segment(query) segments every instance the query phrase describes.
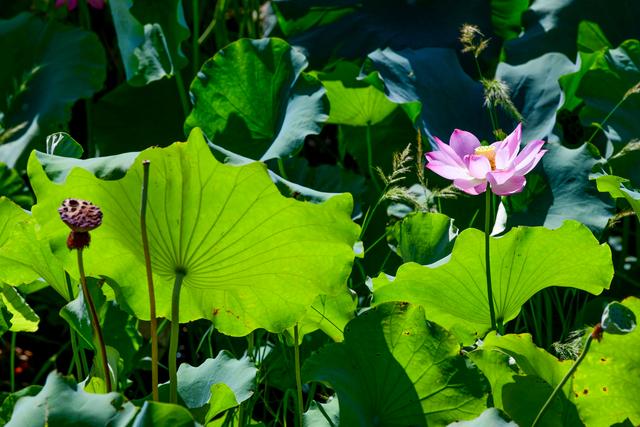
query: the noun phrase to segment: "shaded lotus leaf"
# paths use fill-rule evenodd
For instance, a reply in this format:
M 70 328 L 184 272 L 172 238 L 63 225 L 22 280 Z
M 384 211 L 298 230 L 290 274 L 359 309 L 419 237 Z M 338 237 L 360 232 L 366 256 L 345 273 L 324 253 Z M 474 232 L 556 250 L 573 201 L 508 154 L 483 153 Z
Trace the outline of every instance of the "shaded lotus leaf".
M 23 297 L 19 294 L 15 288 L 4 284 L 0 284 L 0 301 L 2 301 L 8 312 L 12 314 L 12 316 L 10 320 L 11 326 L 8 330 L 15 332 L 35 332 L 38 328 L 40 318 L 26 302 Z
M 616 45 L 630 38 L 640 38 L 640 30 L 637 25 L 637 18 L 640 14 L 640 3 L 626 0 L 612 0 L 605 4 L 597 0 L 536 0 L 522 16 L 524 31 L 519 37 L 508 42 L 505 46 L 507 61 L 512 64 L 522 63 L 538 57 L 547 52 L 558 52 L 564 54 L 571 60 L 575 60 L 578 47 L 576 43 L 580 22 L 587 21 L 597 23 L 610 41 Z
M 30 160 L 29 173 L 39 202 L 32 210 L 52 248 L 70 271 L 74 271 L 75 258 L 66 248 L 65 242 L 68 231 L 57 215 L 56 210 L 61 200 L 70 195 L 93 202 L 103 210 L 103 225 L 92 232 L 91 246 L 84 252 L 87 275 L 96 277 L 107 276 L 116 288 L 119 301 L 129 307 L 138 318 L 149 319 L 145 266 L 139 229 L 140 190 L 142 182 L 142 160 L 149 160 L 151 164 L 149 187 L 148 229 L 156 295 L 158 317 L 170 317 L 171 294 L 177 275 L 184 274 L 180 296 L 180 322 L 204 318 L 211 319 L 217 329 L 228 335 L 242 336 L 257 328 L 280 332 L 296 323 L 319 294 L 334 295 L 344 289 L 354 255 L 353 247 L 358 237 L 359 227 L 351 221 L 352 200 L 348 194 L 338 195 L 321 204 L 311 204 L 282 197 L 261 163 L 254 163 L 238 167 L 219 163 L 212 155 L 200 130 L 195 129 L 186 143 L 176 143 L 164 149 L 154 148 L 142 151 L 123 179 L 111 181 L 100 180 L 87 170 L 72 169 L 63 185 L 50 182 L 34 154 Z
M 426 321 L 422 307 L 401 303 L 391 303 L 381 305 L 365 312 L 350 322 L 345 329 L 345 342 L 329 344 L 311 356 L 303 366 L 303 379 L 329 383 L 338 395 L 340 408 L 340 424 L 349 426 L 394 425 L 445 425 L 450 422 L 472 418 L 480 414 L 485 408 L 485 396 L 482 390 L 482 380 L 477 371 L 469 368 L 460 354 L 457 339 L 438 325 Z
M 56 372 L 52 372 L 48 376 L 44 386 L 36 395 L 23 397 L 16 402 L 12 416 L 6 427 L 17 427 L 43 425 L 57 426 L 72 425 L 127 425 L 133 416 L 131 411 L 124 410 L 123 406 L 133 406 L 129 403 L 124 405 L 124 397 L 114 392 L 106 394 L 94 394 L 88 393 L 79 388 L 75 382 L 62 376 Z
M 560 361 L 534 344 L 529 334 L 508 334 L 503 337 L 491 332 L 478 348 L 467 355 L 477 365 L 490 382 L 495 406 L 504 411 L 519 425 L 530 425 L 551 393 L 572 365 L 570 360 Z M 550 426 L 581 425 L 575 406 L 568 399 L 571 387 L 569 382 L 563 389 L 564 393 L 558 394 L 541 420 L 541 425 Z
M 255 387 L 255 380 L 257 369 L 246 354 L 240 359 L 236 359 L 228 351 L 222 351 L 213 359 L 208 359 L 198 366 L 194 367 L 188 364 L 181 364 L 178 370 L 178 393 L 187 408 L 194 410 L 202 409 L 206 414 L 205 423 L 224 411 L 240 404 L 248 399 L 253 395 Z
M 389 2 L 384 0 L 369 0 L 357 2 L 353 0 L 279 0 L 272 3 L 279 16 L 279 22 L 292 44 L 304 47 L 314 64 L 323 64 L 333 57 L 337 57 L 350 59 L 363 57 L 375 49 L 387 47 L 398 50 L 406 48 L 441 47 L 458 48 L 459 29 L 464 24 L 475 24 L 489 37 L 493 36 L 491 26 L 492 12 L 489 2 L 459 0 L 447 3 L 424 1 Z M 494 55 L 497 51 L 497 44 L 488 49 Z
M 22 178 L 15 169 L 10 168 L 6 165 L 0 162 L 0 197 L 7 197 L 22 207 L 26 209 L 30 208 L 34 201 L 32 195 Z
M 640 402 L 637 397 L 640 393 L 640 385 L 637 379 L 640 375 L 640 361 L 637 349 L 640 347 L 640 330 L 636 329 L 626 335 L 617 335 L 605 333 L 601 341 L 593 341 L 588 352 L 573 376 L 573 399 L 578 409 L 581 418 L 587 426 L 608 426 L 618 423 L 622 423 L 628 418 L 632 425 L 640 424 Z M 633 312 L 636 318 L 640 317 L 640 299 L 630 296 L 621 303 Z
M 504 40 L 508 40 L 516 37 L 521 33 L 522 29 L 521 19 L 523 12 L 527 10 L 529 4 L 529 0 L 493 0 L 490 2 L 492 12 L 491 17 L 492 25 L 494 32 Z M 488 417 L 494 415 L 486 415 Z
M 0 50 L 5 58 L 14 58 L 6 61 L 0 71 L 0 128 L 11 132 L 11 136 L 0 147 L 0 161 L 11 167 L 22 168 L 30 150 L 38 146 L 43 147 L 45 136 L 66 126 L 70 118 L 72 105 L 81 98 L 89 98 L 102 87 L 106 74 L 105 53 L 95 33 L 64 25 L 52 19 L 46 21 L 27 13 L 22 13 L 8 20 L 0 20 Z
M 591 229 L 595 235 L 600 235 L 615 212 L 614 203 L 605 195 L 599 192 L 595 184 L 590 178 L 592 169 L 604 161 L 595 147 L 589 143 L 575 149 L 566 148 L 557 142 L 549 142 L 544 146 L 548 151 L 543 157 L 536 171 L 527 176 L 527 184 L 523 192 L 503 199 L 503 203 L 506 210 L 506 229 L 520 225 L 536 226 L 542 225 L 548 228 L 558 228 L 566 219 L 577 220 Z
M 464 421 L 452 423 L 447 427 L 518 427 L 514 422 L 508 422 L 503 419 L 500 415 L 499 411 L 494 408 L 487 408 L 478 418 L 468 421 Z
M 445 215 L 438 213 L 415 212 L 406 216 L 401 220 L 395 223 L 387 229 L 387 240 L 404 262 L 415 262 L 422 265 L 430 264 L 444 257 L 450 253 L 459 230 L 453 224 L 453 220 Z
M 340 421 L 339 402 L 337 397 L 334 397 L 326 403 L 319 403 L 314 400 L 310 403 L 309 408 L 303 415 L 303 427 L 328 427 L 340 425 Z
M 108 3 L 115 27 L 120 52 L 128 83 L 135 86 L 141 86 L 174 74 L 188 62 L 181 51 L 180 44 L 189 37 L 189 30 L 186 24 L 183 11 L 182 0 L 173 0 L 160 4 L 156 2 L 147 0 L 139 0 L 134 4 L 133 0 L 113 0 Z
M 174 80 L 163 79 L 140 87 L 136 87 L 123 83 L 99 99 L 93 107 L 92 140 L 96 150 L 101 157 L 142 150 L 151 146 L 165 146 L 174 141 L 184 138 L 183 127 L 183 113 Z M 163 102 L 149 102 L 157 99 Z
M 566 221 L 560 229 L 552 230 L 541 227 L 516 227 L 500 238 L 490 238 L 492 286 L 496 319 L 505 323 L 517 316 L 522 306 L 537 292 L 550 286 L 571 287 L 598 294 L 609 287 L 613 274 L 613 268 L 610 248 L 605 244 L 599 245 L 597 240 L 585 226 L 574 221 Z M 459 332 L 467 343 L 473 335 L 481 336 L 491 326 L 487 299 L 484 244 L 484 233 L 474 229 L 466 229 L 457 237 L 451 256 L 429 266 L 424 266 L 414 263 L 403 264 L 398 270 L 396 277 L 390 279 L 384 274 L 374 279 L 374 303 L 378 304 L 387 301 L 405 301 L 423 306 L 428 318 L 450 329 Z
M 303 72 L 307 65 L 307 60 L 301 51 L 278 39 L 265 39 L 257 40 L 241 39 L 227 46 L 204 64 L 191 85 L 190 90 L 194 107 L 184 124 L 186 132 L 198 126 L 216 144 L 248 158 L 264 160 L 293 155 L 300 149 L 307 135 L 320 133 L 321 126 L 327 119 L 328 107 L 324 89 L 317 79 Z

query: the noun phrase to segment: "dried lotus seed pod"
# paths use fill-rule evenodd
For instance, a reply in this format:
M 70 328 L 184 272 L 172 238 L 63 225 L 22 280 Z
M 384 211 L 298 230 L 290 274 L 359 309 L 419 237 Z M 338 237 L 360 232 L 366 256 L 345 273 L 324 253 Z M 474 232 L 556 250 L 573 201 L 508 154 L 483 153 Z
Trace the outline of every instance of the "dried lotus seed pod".
M 92 230 L 101 225 L 103 214 L 99 207 L 88 201 L 84 200 L 70 198 L 64 200 L 58 211 L 63 222 L 75 232 L 87 232 Z

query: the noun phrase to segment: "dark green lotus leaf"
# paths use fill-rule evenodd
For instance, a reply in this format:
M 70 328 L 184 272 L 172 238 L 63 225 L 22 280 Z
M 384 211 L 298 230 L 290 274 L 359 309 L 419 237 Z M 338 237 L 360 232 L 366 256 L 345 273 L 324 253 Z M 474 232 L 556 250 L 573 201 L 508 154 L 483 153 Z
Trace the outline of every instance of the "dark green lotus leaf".
M 305 47 L 313 64 L 321 64 L 333 57 L 337 57 L 350 59 L 363 57 L 375 49 L 387 47 L 398 50 L 406 48 L 439 47 L 458 48 L 459 29 L 463 24 L 470 23 L 478 26 L 488 37 L 492 36 L 491 24 L 492 14 L 489 2 L 475 0 L 469 1 L 458 0 L 447 3 L 420 0 L 416 1 L 390 2 L 383 0 L 369 0 L 358 2 L 351 0 L 308 1 L 290 0 L 279 0 L 273 3 L 281 24 L 292 44 Z M 493 45 L 491 50 L 497 53 L 497 46 Z
M 599 193 L 594 182 L 590 178 L 592 169 L 604 161 L 595 147 L 590 144 L 584 144 L 576 149 L 567 148 L 556 142 L 548 142 L 544 147 L 548 151 L 541 160 L 541 164 L 536 171 L 527 175 L 527 184 L 523 192 L 503 199 L 507 214 L 506 223 L 507 229 L 519 225 L 542 225 L 548 228 L 557 228 L 567 219 L 577 220 L 589 227 L 596 235 L 600 235 L 615 212 L 614 203 L 605 195 Z
M 502 62 L 497 66 L 495 78 L 506 83 L 510 90 L 511 99 L 524 120 L 522 131 L 523 145 L 533 140 L 544 139 L 550 135 L 556 123 L 556 114 L 563 102 L 563 94 L 558 80 L 561 76 L 571 73 L 578 68 L 564 55 L 557 53 L 548 53 L 519 65 L 512 65 Z M 501 126 L 509 134 L 516 124 L 514 119 L 500 121 Z
M 597 0 L 536 0 L 523 15 L 524 32 L 516 39 L 512 40 L 505 45 L 508 63 L 519 64 L 538 57 L 547 52 L 559 52 L 574 60 L 577 52 L 577 40 L 579 24 L 583 21 L 590 21 L 598 24 L 611 42 L 616 45 L 629 38 L 640 38 L 640 30 L 637 24 L 637 20 L 640 15 L 640 4 L 636 2 L 627 0 L 612 0 L 605 4 Z
M 26 302 L 14 287 L 0 283 L 0 300 L 12 316 L 10 320 L 11 326 L 8 330 L 15 332 L 35 332 L 38 328 L 40 318 Z
M 241 39 L 229 45 L 205 63 L 190 87 L 194 108 L 184 124 L 187 132 L 198 126 L 215 144 L 252 159 L 265 160 L 292 155 L 300 149 L 307 135 L 319 133 L 321 126 L 327 119 L 328 105 L 322 85 L 313 77 L 303 72 L 307 65 L 307 60 L 301 52 L 280 39 L 265 39 L 257 40 Z
M 303 415 L 303 427 L 334 427 L 340 425 L 340 420 L 339 403 L 337 397 L 334 397 L 326 403 L 319 403 L 314 400 L 311 403 L 308 410 Z
M 173 74 L 186 65 L 187 61 L 180 48 L 181 43 L 189 37 L 189 31 L 184 18 L 182 0 L 173 0 L 161 4 L 153 1 L 141 0 L 134 2 L 130 0 L 113 0 L 108 3 L 110 8 L 118 40 L 118 44 L 124 65 L 128 83 L 136 86 L 140 86 Z
M 609 287 L 613 274 L 613 268 L 610 248 L 605 244 L 599 245 L 597 240 L 585 226 L 574 221 L 566 221 L 560 229 L 550 230 L 543 227 L 516 227 L 500 238 L 490 238 L 492 285 L 496 318 L 506 323 L 517 316 L 522 306 L 538 291 L 551 286 L 574 287 L 597 295 Z M 382 275 L 374 280 L 374 303 L 378 304 L 386 301 L 405 301 L 422 305 L 425 309 L 428 318 L 449 329 L 458 331 L 469 341 L 468 333 L 481 335 L 491 326 L 487 298 L 485 271 L 484 234 L 476 229 L 465 229 L 457 238 L 450 258 L 427 267 L 412 263 L 402 264 L 394 280 Z
M 467 355 L 477 365 L 490 382 L 495 406 L 504 411 L 519 425 L 530 425 L 540 409 L 555 387 L 570 368 L 572 360 L 560 361 L 542 349 L 535 346 L 529 334 L 511 334 L 500 336 L 491 332 L 478 348 Z M 544 425 L 561 427 L 567 425 L 582 425 L 578 418 L 576 408 L 568 399 L 571 387 L 569 382 L 563 389 L 564 393 L 560 393 L 554 400 L 539 425 Z
M 34 201 L 31 193 L 23 180 L 16 170 L 8 167 L 8 166 L 0 162 L 0 197 L 6 197 L 26 209 L 30 208 Z
M 602 192 L 607 192 L 614 198 L 623 198 L 628 202 L 640 221 L 640 190 L 630 184 L 628 179 L 622 178 L 614 175 L 598 174 L 595 178 L 598 190 Z
M 35 155 L 30 159 L 29 174 L 39 202 L 32 210 L 57 255 L 62 258 L 70 271 L 74 271 L 75 258 L 66 248 L 67 227 L 59 220 L 56 210 L 63 199 L 72 196 L 93 201 L 104 213 L 102 225 L 92 232 L 91 247 L 84 252 L 87 275 L 95 277 L 106 276 L 113 280 L 120 302 L 127 305 L 139 318 L 147 319 L 149 315 L 146 277 L 139 227 L 140 194 L 143 160 L 151 161 L 148 225 L 158 316 L 169 317 L 172 289 L 178 272 L 186 272 L 180 296 L 180 322 L 208 318 L 225 334 L 240 336 L 260 327 L 279 333 L 300 319 L 318 295 L 336 295 L 344 288 L 354 255 L 353 247 L 358 237 L 359 227 L 351 221 L 352 200 L 349 195 L 338 195 L 321 204 L 301 202 L 281 196 L 260 162 L 238 167 L 219 163 L 212 155 L 199 129 L 192 131 L 188 143 L 176 143 L 164 149 L 153 148 L 142 151 L 124 178 L 113 181 L 105 181 L 80 168 L 73 169 L 63 184 L 55 184 L 48 179 Z
M 377 50 L 368 55 L 368 61 L 364 68 L 365 73 L 377 69 L 384 82 L 387 95 L 393 103 L 409 103 L 422 102 L 421 120 L 424 126 L 425 134 L 447 140 L 455 128 L 459 128 L 472 132 L 481 139 L 493 140 L 491 126 L 487 110 L 483 106 L 484 98 L 482 85 L 467 75 L 460 64 L 455 50 L 440 48 L 427 48 L 416 50 L 404 50 L 396 52 L 388 48 L 383 50 Z
M 602 316 L 601 323 L 602 329 L 607 333 L 621 335 L 627 334 L 633 331 L 636 326 L 636 319 L 635 315 L 631 309 L 620 303 L 616 302 L 610 302 L 605 308 Z
M 195 427 L 199 425 L 195 421 L 187 409 L 181 406 L 167 403 L 156 402 L 150 401 L 145 401 L 131 427 Z
M 66 132 L 57 132 L 46 137 L 46 153 L 50 155 L 78 159 L 82 157 L 84 150 L 81 145 Z
M 167 79 L 163 79 L 140 87 L 134 87 L 124 83 L 108 93 L 95 104 L 93 112 L 92 140 L 96 151 L 101 157 L 129 152 L 140 151 L 151 146 L 165 146 L 184 137 L 183 130 L 183 113 L 177 91 L 175 82 Z M 150 102 L 150 100 L 163 100 L 160 102 Z
M 303 366 L 303 379 L 328 383 L 337 391 L 340 407 L 340 424 L 349 426 L 396 425 L 424 426 L 428 425 L 445 425 L 454 421 L 473 418 L 481 413 L 485 408 L 481 377 L 477 371 L 469 368 L 460 354 L 457 339 L 438 325 L 426 321 L 422 307 L 401 303 L 384 304 L 365 312 L 346 325 L 344 342 L 326 346 L 308 359 Z
M 81 390 L 75 382 L 53 371 L 48 376 L 44 386 L 36 396 L 25 396 L 16 402 L 12 416 L 6 426 L 11 427 L 38 426 L 46 425 L 51 426 L 69 426 L 108 425 L 127 425 L 133 415 L 131 411 L 123 410 L 124 398 L 117 393 L 99 394 L 92 394 Z
M 516 37 L 521 33 L 522 27 L 521 19 L 524 11 L 529 7 L 529 0 L 491 0 L 491 19 L 494 32 L 504 40 L 508 40 Z
M 202 410 L 206 414 L 203 423 L 208 422 L 217 415 L 228 409 L 235 407 L 248 399 L 253 395 L 255 388 L 256 367 L 246 355 L 240 359 L 236 359 L 228 351 L 222 351 L 213 359 L 207 359 L 201 365 L 194 367 L 188 364 L 181 364 L 178 370 L 178 393 L 187 408 L 191 410 Z
M 453 224 L 453 220 L 445 215 L 438 213 L 415 212 L 406 216 L 401 220 L 397 222 L 387 229 L 387 240 L 404 262 L 415 262 L 422 265 L 430 264 L 444 257 L 450 253 L 459 230 Z
M 0 21 L 0 50 L 7 59 L 0 70 L 0 128 L 11 131 L 12 135 L 0 148 L 0 161 L 11 167 L 22 167 L 29 151 L 36 146 L 44 147 L 44 136 L 67 126 L 73 105 L 78 99 L 90 97 L 102 87 L 106 75 L 105 56 L 102 46 L 94 33 L 63 25 L 55 20 L 44 21 L 28 13 L 23 13 L 11 19 Z
M 607 148 L 607 158 L 612 153 L 619 151 L 626 143 L 640 136 L 640 127 L 636 119 L 640 113 L 640 91 L 637 86 L 640 82 L 640 42 L 636 40 L 629 40 L 624 42 L 617 49 L 603 49 L 595 54 L 588 70 L 583 74 L 576 92 L 576 96 L 582 99 L 585 105 L 580 111 L 580 118 L 584 125 L 595 123 L 602 125 L 603 130 L 611 146 Z M 607 115 L 622 101 L 620 105 L 611 116 Z
M 640 330 L 636 329 L 625 335 L 604 334 L 602 340 L 592 342 L 589 351 L 575 372 L 573 379 L 573 399 L 578 409 L 581 418 L 587 426 L 608 426 L 623 422 L 628 418 L 632 425 L 638 425 L 640 421 L 640 401 L 637 397 L 640 393 L 640 384 L 637 380 L 640 375 L 640 361 L 638 353 L 640 346 Z M 640 317 L 640 299 L 633 297 L 629 297 L 621 303 L 633 312 L 636 317 Z
M 9 311 L 2 300 L 0 300 L 0 337 L 11 328 L 12 324 L 11 323 L 11 318 L 14 316 Z

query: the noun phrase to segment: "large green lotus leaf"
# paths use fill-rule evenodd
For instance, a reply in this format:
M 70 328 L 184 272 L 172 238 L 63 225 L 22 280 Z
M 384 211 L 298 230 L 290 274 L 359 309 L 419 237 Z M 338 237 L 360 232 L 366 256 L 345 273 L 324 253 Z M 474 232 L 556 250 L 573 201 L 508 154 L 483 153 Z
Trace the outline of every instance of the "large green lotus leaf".
M 321 204 L 306 203 L 282 197 L 261 164 L 254 163 L 239 167 L 219 163 L 212 155 L 200 130 L 191 132 L 188 143 L 176 143 L 164 149 L 152 148 L 141 153 L 124 178 L 111 182 L 95 178 L 92 173 L 78 168 L 71 171 L 63 185 L 49 181 L 35 155 L 30 159 L 29 174 L 39 202 L 32 210 L 58 256 L 64 257 L 67 267 L 73 272 L 76 257 L 66 249 L 67 227 L 60 221 L 56 209 L 65 197 L 75 197 L 90 200 L 102 208 L 104 217 L 102 226 L 92 232 L 91 246 L 85 253 L 86 270 L 89 276 L 106 276 L 116 281 L 120 300 L 127 304 L 139 318 L 148 319 L 148 296 L 139 226 L 139 210 L 143 160 L 151 161 L 148 228 L 156 294 L 158 316 L 169 317 L 171 293 L 177 272 L 185 271 L 180 300 L 180 322 L 204 318 L 210 319 L 221 332 L 231 335 L 244 335 L 257 327 L 279 332 L 298 321 L 318 294 L 335 295 L 342 290 L 351 268 L 359 227 L 350 220 L 352 201 L 348 194 L 338 195 Z
M 517 316 L 523 304 L 537 292 L 550 286 L 573 287 L 597 294 L 608 288 L 613 276 L 613 268 L 610 248 L 605 244 L 599 245 L 597 240 L 585 226 L 574 221 L 566 221 L 560 229 L 552 230 L 541 227 L 516 227 L 500 238 L 490 238 L 492 285 L 496 319 L 506 323 Z M 428 318 L 450 329 L 458 327 L 461 333 L 470 332 L 480 335 L 490 327 L 490 318 L 487 300 L 485 270 L 484 233 L 474 229 L 466 229 L 458 236 L 450 258 L 429 266 L 412 263 L 402 264 L 394 280 L 382 275 L 374 280 L 374 303 L 381 303 L 387 301 L 406 301 L 424 306 Z
M 75 382 L 62 376 L 55 372 L 51 372 L 48 376 L 44 386 L 36 396 L 25 396 L 16 402 L 12 416 L 6 426 L 11 427 L 38 426 L 48 425 L 52 427 L 65 426 L 125 425 L 132 419 L 132 412 L 125 410 L 123 406 L 124 398 L 117 393 L 99 394 L 91 394 L 81 390 Z
M 516 335 L 512 334 L 501 336 L 491 332 L 478 348 L 467 355 L 477 365 L 490 382 L 495 406 L 505 411 L 519 425 L 530 425 L 540 409 L 555 387 L 570 368 L 572 361 L 560 361 L 542 349 L 535 346 L 529 334 Z M 580 425 L 575 406 L 567 398 L 570 391 L 570 381 L 564 388 L 564 393 L 557 396 L 541 421 L 541 425 L 551 425 L 561 427 L 565 425 Z M 515 362 L 510 365 L 509 360 Z
M 48 177 L 54 182 L 59 183 L 63 183 L 72 169 L 78 167 L 84 169 L 93 173 L 96 177 L 104 179 L 117 179 L 123 177 L 134 161 L 139 154 L 138 152 L 132 152 L 109 156 L 84 159 L 71 158 L 48 154 L 37 151 L 33 151 L 33 155 L 38 159 Z
M 0 20 L 0 50 L 6 59 L 0 70 L 0 128 L 11 129 L 19 128 L 8 141 L 0 146 L 0 161 L 11 167 L 22 167 L 27 153 L 38 144 L 44 146 L 44 137 L 50 133 L 66 126 L 70 118 L 72 105 L 79 99 L 90 97 L 102 87 L 106 75 L 105 56 L 102 46 L 94 33 L 63 25 L 54 20 L 44 21 L 30 14 L 23 13 L 9 20 Z
M 445 425 L 451 422 L 473 418 L 481 413 L 486 407 L 481 378 L 477 371 L 469 368 L 460 354 L 456 338 L 438 325 L 426 321 L 422 307 L 401 303 L 388 303 L 369 310 L 353 320 L 345 328 L 345 342 L 328 345 L 310 357 L 303 366 L 303 379 L 327 382 L 336 390 L 340 405 L 340 424 L 351 426 L 407 426 Z
M 95 104 L 93 112 L 92 140 L 96 150 L 101 157 L 108 155 L 114 155 L 127 152 L 140 151 L 151 146 L 165 146 L 184 137 L 183 130 L 183 114 L 177 92 L 175 82 L 167 79 L 163 79 L 140 87 L 134 87 L 124 83 L 108 93 Z M 148 102 L 152 99 L 162 102 Z
M 387 240 L 404 262 L 415 262 L 422 265 L 430 264 L 444 257 L 450 253 L 458 233 L 457 229 L 453 224 L 453 220 L 445 215 L 437 213 L 416 212 L 408 215 L 387 229 Z
M 34 332 L 38 329 L 39 317 L 27 303 L 14 287 L 4 284 L 0 284 L 0 299 L 4 304 L 6 308 L 12 315 L 10 322 L 11 324 L 10 330 L 14 332 Z
M 600 235 L 615 212 L 615 208 L 610 198 L 598 192 L 595 184 L 590 178 L 591 170 L 603 161 L 597 149 L 592 144 L 584 144 L 579 148 L 573 149 L 567 148 L 556 142 L 548 142 L 544 148 L 548 150 L 541 161 L 541 167 L 527 176 L 527 185 L 522 193 L 502 199 L 507 213 L 506 228 L 521 225 L 542 225 L 549 228 L 557 228 L 567 219 L 577 220 L 591 229 L 596 235 Z
M 597 189 L 602 192 L 607 192 L 614 198 L 624 198 L 629 204 L 640 221 L 640 190 L 629 184 L 629 180 L 627 179 L 612 175 L 608 175 L 601 175 L 596 178 Z
M 637 380 L 640 376 L 640 357 L 638 351 L 640 347 L 640 330 L 636 329 L 625 335 L 614 335 L 605 333 L 601 341 L 592 342 L 590 349 L 575 373 L 573 379 L 573 399 L 578 409 L 581 418 L 587 426 L 609 426 L 617 423 L 621 423 L 628 418 L 633 426 L 640 424 L 640 384 Z M 635 313 L 636 318 L 640 318 L 640 300 L 634 297 L 630 297 L 622 302 Z
M 619 108 L 607 120 L 602 126 L 609 142 L 614 145 L 608 149 L 608 153 L 619 151 L 623 145 L 633 139 L 637 139 L 640 134 L 640 127 L 636 119 L 640 113 L 640 95 L 638 91 L 626 93 L 640 82 L 640 42 L 636 40 L 629 40 L 624 42 L 617 49 L 604 49 L 596 53 L 590 67 L 581 78 L 576 95 L 584 101 L 585 105 L 580 111 L 580 117 L 583 124 L 602 123 L 607 116 L 622 99 L 626 98 Z
M 205 63 L 190 87 L 194 108 L 185 123 L 185 131 L 200 126 L 206 135 L 218 145 L 249 158 L 264 160 L 292 155 L 301 147 L 307 135 L 319 133 L 321 126 L 327 119 L 328 108 L 324 89 L 315 78 L 303 72 L 307 65 L 307 60 L 301 52 L 280 39 L 265 39 L 257 40 L 241 39 L 229 45 Z
M 272 3 L 278 15 L 280 23 L 292 44 L 304 47 L 309 53 L 310 60 L 315 64 L 322 64 L 333 57 L 353 59 L 363 57 L 375 49 L 387 47 L 394 49 L 433 47 L 459 48 L 459 29 L 463 24 L 470 23 L 478 26 L 488 37 L 492 37 L 490 2 L 475 0 L 470 1 L 458 0 L 447 3 L 422 0 L 414 1 L 390 2 L 386 0 L 367 0 L 363 1 L 345 0 L 279 0 Z M 489 48 L 493 53 L 497 52 L 498 47 L 496 43 Z
M 199 425 L 195 421 L 187 409 L 181 406 L 173 404 L 149 401 L 145 401 L 131 427 L 195 427 Z
M 173 74 L 185 65 L 187 61 L 180 48 L 181 43 L 189 37 L 189 31 L 184 18 L 182 0 L 171 0 L 167 2 L 160 3 L 148 0 L 137 0 L 134 5 L 133 0 L 113 0 L 108 3 L 110 8 L 118 40 L 118 44 L 122 58 L 128 82 L 133 85 L 140 86 Z
M 640 4 L 634 1 L 624 0 L 611 0 L 605 4 L 598 0 L 536 0 L 522 16 L 524 31 L 518 38 L 510 41 L 505 45 L 508 63 L 522 63 L 538 57 L 547 52 L 558 52 L 564 54 L 571 60 L 575 60 L 578 47 L 576 43 L 579 25 L 583 21 L 590 21 L 598 24 L 611 42 L 616 45 L 630 38 L 640 38 L 640 30 L 637 24 L 637 20 L 640 15 Z
M 228 351 L 222 351 L 213 359 L 207 359 L 201 365 L 194 367 L 188 364 L 181 364 L 178 370 L 178 393 L 187 408 L 194 410 L 203 409 L 206 413 L 205 423 L 227 409 L 237 406 L 251 397 L 254 392 L 257 369 L 246 354 L 242 359 L 236 359 Z
M 447 140 L 455 128 L 459 128 L 472 132 L 481 139 L 493 140 L 491 126 L 487 110 L 483 106 L 484 98 L 482 85 L 467 75 L 461 66 L 455 49 L 425 48 L 417 50 L 406 49 L 396 52 L 387 48 L 370 53 L 363 69 L 365 72 L 378 71 L 385 85 L 385 91 L 390 100 L 395 103 L 422 103 L 421 121 L 424 127 L 425 135 L 434 136 Z
M 325 87 L 330 106 L 329 123 L 357 126 L 373 125 L 382 121 L 399 106 L 392 102 L 385 96 L 384 92 L 374 85 L 366 81 L 357 79 L 361 68 L 350 62 L 340 61 L 328 72 L 319 73 L 317 76 Z

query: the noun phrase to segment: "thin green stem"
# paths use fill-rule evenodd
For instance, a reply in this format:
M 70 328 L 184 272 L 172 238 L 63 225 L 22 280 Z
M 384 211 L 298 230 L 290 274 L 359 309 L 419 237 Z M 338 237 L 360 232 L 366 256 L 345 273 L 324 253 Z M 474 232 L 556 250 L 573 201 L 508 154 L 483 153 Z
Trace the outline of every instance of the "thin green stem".
M 158 375 L 158 340 L 157 327 L 156 304 L 153 279 L 151 260 L 148 237 L 146 219 L 146 215 L 148 200 L 148 189 L 150 161 L 145 159 L 142 164 L 143 166 L 143 178 L 140 215 L 141 236 L 142 240 L 146 271 L 149 298 L 150 320 L 150 331 L 151 345 L 152 365 L 151 369 L 152 379 L 152 399 L 159 402 Z
M 104 375 L 105 384 L 107 393 L 112 392 L 111 377 L 108 362 L 105 344 L 96 308 L 94 304 L 93 299 L 89 291 L 84 270 L 83 259 L 83 249 L 77 249 L 77 260 L 82 291 L 86 302 L 88 306 L 95 338 L 98 349 L 98 359 L 102 366 L 102 371 Z
M 181 286 L 185 275 L 185 272 L 177 271 L 174 285 L 172 293 L 171 308 L 171 319 L 170 342 L 168 368 L 169 366 L 170 390 L 170 403 L 177 404 L 177 356 L 179 332 L 179 307 Z
M 299 339 L 299 332 L 298 323 L 294 327 L 294 356 L 296 385 L 297 395 L 297 406 L 296 404 L 297 412 L 297 423 L 298 427 L 303 427 L 303 401 L 302 388 L 301 375 L 300 362 Z
M 382 191 L 378 183 L 375 175 L 375 171 L 373 163 L 373 151 L 372 142 L 371 127 L 370 123 L 367 123 L 366 130 L 366 136 L 367 158 L 368 170 L 370 178 L 379 194 Z
M 590 334 L 586 341 L 582 352 L 560 382 L 555 388 L 543 406 L 538 413 L 531 426 L 531 427 L 535 427 L 538 422 L 540 421 L 546 410 L 547 410 L 554 398 L 573 374 L 580 364 L 586 355 L 590 347 L 594 335 Z
M 16 344 L 16 340 L 17 334 L 15 331 L 11 331 L 10 354 L 10 390 L 12 393 L 15 392 L 15 362 Z
M 491 201 L 492 193 L 488 188 L 486 191 L 485 210 L 485 257 L 486 273 L 487 293 L 489 308 L 491 323 L 491 330 L 497 330 L 495 312 L 493 301 L 493 297 L 491 281 L 490 258 L 490 249 L 491 215 Z
M 192 57 L 193 75 L 195 76 L 199 69 L 200 63 L 199 37 L 200 23 L 200 19 L 199 0 L 192 0 L 192 15 L 193 19 L 192 34 Z
M 189 113 L 189 103 L 187 97 L 183 79 L 182 78 L 180 70 L 175 70 L 175 79 L 178 92 L 185 119 Z
M 495 108 L 493 104 L 489 104 L 487 108 L 494 133 L 496 133 L 499 127 L 497 115 Z M 474 54 L 474 60 L 480 81 L 483 81 L 483 75 L 477 58 Z
M 70 340 L 72 348 L 72 362 L 75 366 L 78 383 L 84 379 L 84 375 L 82 369 L 81 361 L 80 361 L 78 344 L 76 334 L 74 330 L 70 328 Z
M 611 110 L 605 117 L 599 125 L 595 130 L 587 141 L 587 143 L 591 143 L 592 141 L 600 130 L 605 124 L 608 120 L 617 110 L 623 103 L 627 98 L 626 94 Z

